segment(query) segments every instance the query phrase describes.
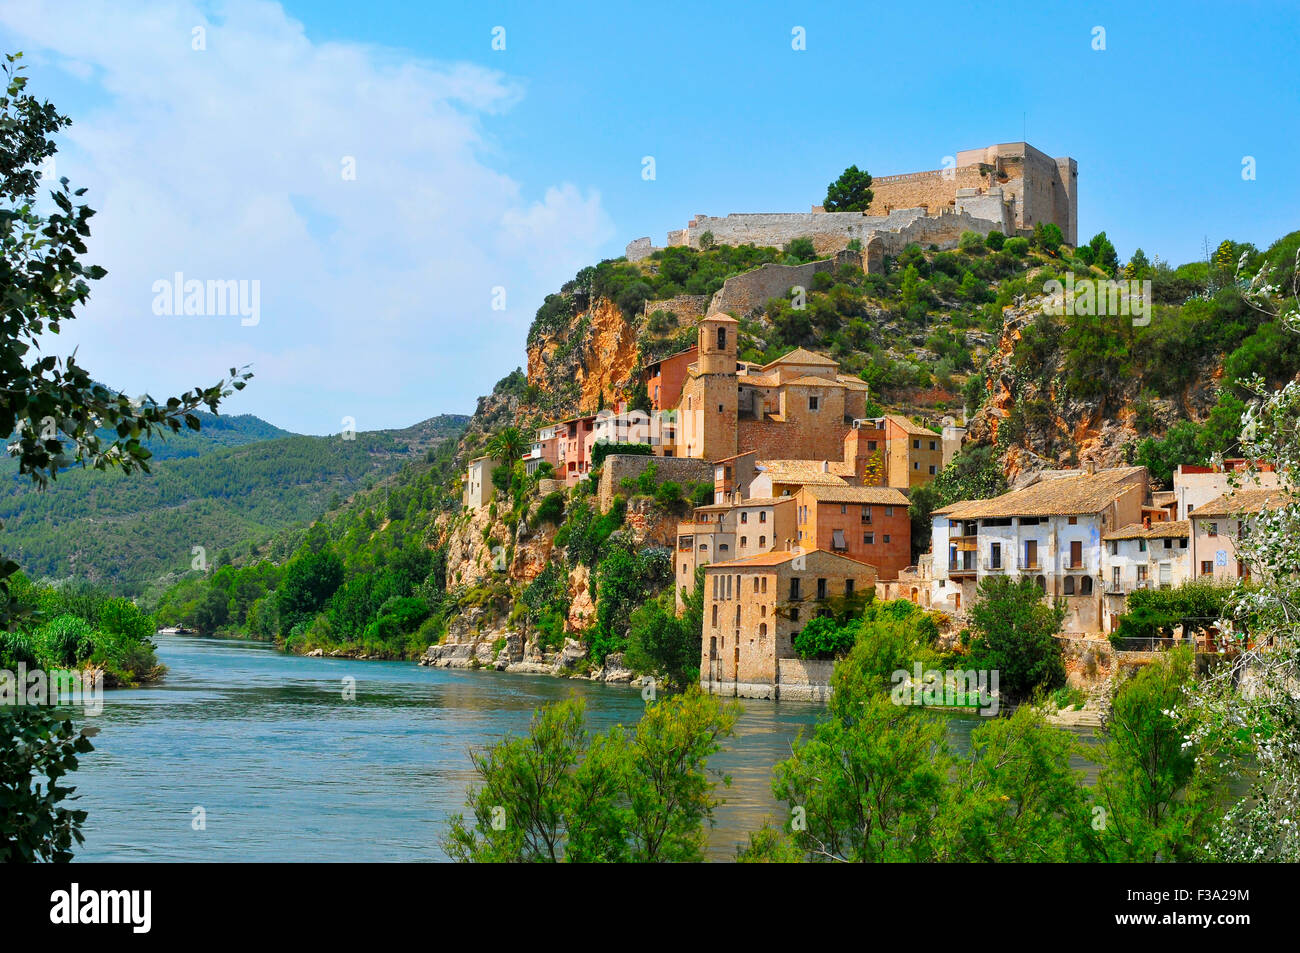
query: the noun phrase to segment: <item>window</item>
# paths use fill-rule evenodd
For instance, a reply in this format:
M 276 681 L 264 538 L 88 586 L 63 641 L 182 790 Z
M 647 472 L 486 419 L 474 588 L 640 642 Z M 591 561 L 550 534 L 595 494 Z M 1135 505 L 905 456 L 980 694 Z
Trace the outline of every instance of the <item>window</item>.
M 990 550 L 990 569 L 998 569 L 1002 568 L 1002 552 L 1000 543 L 992 543 Z
M 721 351 L 725 351 L 727 347 L 727 332 L 726 328 L 718 328 L 716 337 L 717 343 L 717 349 Z
M 843 551 L 847 548 L 846 545 L 844 529 L 835 529 L 832 533 L 832 549 L 839 551 Z
M 1218 526 L 1217 522 L 1210 522 L 1208 525 L 1207 534 L 1212 537 L 1218 535 Z
M 758 578 L 756 575 L 754 578 L 754 591 L 758 593 Z
M 798 600 L 800 597 L 800 579 L 796 577 L 790 579 L 790 600 Z
M 759 522 L 764 524 L 767 520 L 767 511 L 760 511 L 759 516 Z
M 863 543 L 866 545 L 874 545 L 874 533 L 868 532 L 863 534 Z
M 883 534 L 883 543 L 887 545 L 891 542 L 891 534 Z
M 729 550 L 729 544 L 721 543 L 718 547 L 719 551 L 725 552 Z
M 1108 543 L 1109 549 L 1109 553 L 1113 556 L 1118 554 L 1118 542 L 1112 541 Z
M 1213 565 L 1212 561 L 1201 561 L 1200 568 L 1201 575 L 1213 575 Z
M 716 628 L 718 624 L 718 607 L 716 603 L 712 607 L 711 622 L 712 626 Z
M 1082 566 L 1082 541 L 1070 541 L 1070 550 L 1069 559 L 1071 568 L 1078 568 Z
M 760 638 L 765 638 L 767 634 L 767 623 L 760 623 L 759 630 L 759 634 Z
M 760 548 L 766 547 L 766 539 L 765 535 L 760 535 L 759 540 L 759 544 Z
M 1147 543 L 1145 539 L 1139 539 L 1139 552 L 1147 552 Z
M 929 443 L 929 450 L 934 452 L 937 448 L 937 442 L 932 440 Z
M 819 396 L 809 396 L 808 401 L 810 411 L 818 411 L 819 407 Z
M 792 608 L 790 611 L 790 618 L 792 622 L 799 622 L 799 608 Z
M 817 581 L 817 598 L 820 600 L 824 600 L 827 595 L 827 580 L 823 578 L 819 578 Z
M 872 507 L 868 505 L 862 506 L 861 515 L 861 522 L 865 524 L 870 524 L 872 521 Z
M 894 515 L 894 506 L 885 506 L 885 518 L 892 518 Z
M 877 450 L 877 441 L 871 440 L 867 442 L 867 448 L 869 452 Z
M 1167 537 L 1164 541 L 1164 549 L 1173 549 L 1173 540 Z
M 1112 588 L 1115 590 L 1119 590 L 1121 583 L 1121 571 L 1120 567 L 1112 567 Z
M 1187 538 L 1179 538 L 1179 548 L 1184 549 L 1188 548 L 1188 542 Z
M 740 546 L 743 548 L 747 546 L 747 537 L 743 536 L 740 539 Z
M 928 470 L 930 475 L 936 475 L 936 465 L 929 465 Z
M 841 504 L 841 510 L 840 508 L 841 515 L 847 514 L 847 504 Z
M 1094 586 L 1092 576 L 1085 576 L 1080 578 L 1080 594 L 1087 596 L 1093 594 Z
M 742 524 L 747 522 L 748 513 L 746 511 L 742 511 L 740 517 L 740 521 Z
M 854 594 L 855 580 L 851 578 L 847 578 L 845 581 L 845 596 L 851 596 Z
M 913 448 L 919 450 L 921 447 L 921 441 L 918 439 L 913 441 Z
M 1077 516 L 1070 516 L 1068 519 L 1068 525 L 1077 525 L 1078 521 Z
M 741 623 L 741 607 L 738 603 L 735 610 L 735 621 L 734 623 L 736 627 L 739 627 Z
M 1148 577 L 1148 567 L 1144 565 L 1138 565 L 1136 568 L 1137 581 L 1141 584 L 1146 582 Z
M 913 469 L 919 471 L 920 467 L 920 463 L 915 461 L 913 463 Z
M 767 591 L 767 583 L 768 581 L 765 575 L 761 580 L 761 592 L 765 594 Z

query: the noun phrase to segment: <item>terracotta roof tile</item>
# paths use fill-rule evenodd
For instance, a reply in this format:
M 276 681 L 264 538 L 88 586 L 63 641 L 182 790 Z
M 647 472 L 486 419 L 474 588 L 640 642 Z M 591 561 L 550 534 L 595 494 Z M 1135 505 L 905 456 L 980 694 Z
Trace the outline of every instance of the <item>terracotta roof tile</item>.
M 1146 471 L 1141 466 L 1106 469 L 1092 474 L 1082 472 L 1043 479 L 1027 488 L 1012 491 L 992 499 L 961 501 L 934 511 L 934 515 L 946 515 L 953 519 L 974 519 L 1094 514 L 1108 506 L 1134 483 L 1133 477 Z
M 1255 489 L 1237 489 L 1224 494 L 1193 510 L 1190 515 L 1194 518 L 1211 517 L 1228 517 L 1238 514 L 1254 514 L 1266 509 L 1279 508 L 1290 503 L 1300 502 L 1300 497 L 1288 493 L 1285 489 L 1273 488 L 1259 488 Z

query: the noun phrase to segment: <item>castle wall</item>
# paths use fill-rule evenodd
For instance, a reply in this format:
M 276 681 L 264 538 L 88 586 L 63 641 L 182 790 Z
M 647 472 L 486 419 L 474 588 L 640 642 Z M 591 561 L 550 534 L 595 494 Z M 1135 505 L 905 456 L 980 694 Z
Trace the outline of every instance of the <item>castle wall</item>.
M 713 465 L 707 460 L 676 457 L 663 457 L 627 454 L 612 454 L 603 460 L 598 487 L 598 504 L 602 513 L 609 511 L 615 495 L 627 492 L 622 489 L 621 482 L 626 478 L 636 479 L 652 465 L 656 467 L 656 478 L 660 483 L 671 480 L 680 484 L 684 487 L 693 482 L 713 482 Z

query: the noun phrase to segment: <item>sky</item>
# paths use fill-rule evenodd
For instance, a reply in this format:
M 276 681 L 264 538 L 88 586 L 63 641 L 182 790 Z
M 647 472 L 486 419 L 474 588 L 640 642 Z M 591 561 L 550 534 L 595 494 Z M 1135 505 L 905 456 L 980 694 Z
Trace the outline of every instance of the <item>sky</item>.
M 1046 153 L 1077 159 L 1081 241 L 1104 229 L 1124 260 L 1137 248 L 1175 264 L 1203 258 L 1203 244 L 1229 238 L 1263 246 L 1300 225 L 1300 37 L 1294 4 L 1088 4 L 1005 0 L 992 9 L 969 3 L 514 4 L 332 0 L 185 2 L 178 0 L 7 0 L 0 8 L 0 51 L 24 51 L 30 91 L 72 118 L 51 171 L 84 188 L 94 209 L 89 259 L 109 269 L 80 315 L 49 347 L 77 358 L 106 384 L 159 398 L 217 381 L 229 368 L 250 365 L 255 379 L 222 406 L 304 434 L 402 427 L 438 413 L 472 413 L 478 396 L 525 360 L 525 333 L 540 302 L 585 265 L 621 254 L 627 241 L 648 235 L 658 244 L 697 213 L 807 211 L 850 163 L 880 175 L 939 168 L 960 150 L 1025 139 Z M 186 282 L 242 281 L 244 311 L 167 314 Z

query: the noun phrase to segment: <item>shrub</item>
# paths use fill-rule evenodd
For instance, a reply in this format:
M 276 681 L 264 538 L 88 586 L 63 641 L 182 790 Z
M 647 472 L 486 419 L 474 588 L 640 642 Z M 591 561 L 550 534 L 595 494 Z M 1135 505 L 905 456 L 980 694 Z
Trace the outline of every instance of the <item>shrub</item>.
M 1029 240 L 1019 236 L 1006 239 L 1004 246 L 1005 251 L 1019 258 L 1023 257 L 1028 253 L 1029 247 Z
M 556 491 L 547 495 L 540 503 L 535 514 L 535 521 L 537 525 L 547 524 L 558 525 L 563 522 L 565 507 L 565 498 L 563 493 Z
M 985 239 L 985 243 L 987 247 L 995 251 L 1002 250 L 1007 237 L 999 231 L 993 230 Z

